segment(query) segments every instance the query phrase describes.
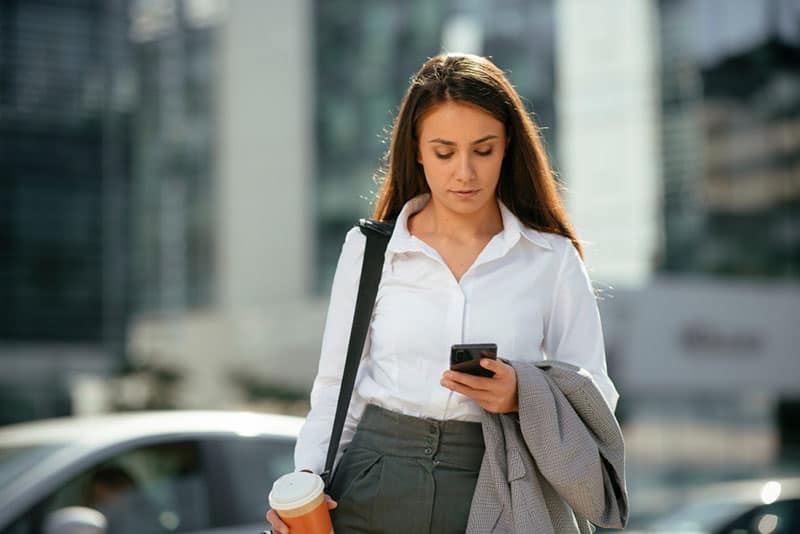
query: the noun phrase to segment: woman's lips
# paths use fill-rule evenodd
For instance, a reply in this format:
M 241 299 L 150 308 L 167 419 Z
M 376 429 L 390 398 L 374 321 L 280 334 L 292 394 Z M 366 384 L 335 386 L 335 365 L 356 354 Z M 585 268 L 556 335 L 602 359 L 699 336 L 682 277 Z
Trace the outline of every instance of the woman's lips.
M 451 190 L 453 191 L 449 191 L 454 194 L 457 198 L 464 199 L 468 199 L 472 198 L 478 194 L 479 190 L 473 190 L 459 191 Z

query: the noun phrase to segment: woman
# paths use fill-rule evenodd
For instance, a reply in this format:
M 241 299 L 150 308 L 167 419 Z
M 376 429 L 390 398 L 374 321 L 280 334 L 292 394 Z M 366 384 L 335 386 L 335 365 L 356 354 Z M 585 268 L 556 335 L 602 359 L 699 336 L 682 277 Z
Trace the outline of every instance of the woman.
M 373 217 L 397 222 L 389 242 L 379 292 L 340 448 L 341 457 L 332 480 L 330 506 L 336 532 L 464 532 L 484 449 L 480 413 L 510 413 L 519 410 L 516 371 L 507 361 L 555 359 L 569 362 L 588 370 L 612 411 L 619 396 L 606 373 L 602 331 L 591 285 L 582 262 L 581 246 L 566 217 L 539 133 L 505 75 L 488 59 L 471 55 L 439 55 L 427 61 L 413 79 L 394 123 L 386 171 Z M 298 439 L 295 455 L 296 468 L 320 472 L 324 463 L 348 341 L 366 238 L 355 228 L 346 237 L 334 279 L 319 368 L 311 395 L 311 410 Z M 481 365 L 495 373 L 492 379 L 449 371 L 450 346 L 461 343 L 496 343 L 500 360 L 483 359 Z M 273 510 L 266 515 L 276 532 L 289 532 Z

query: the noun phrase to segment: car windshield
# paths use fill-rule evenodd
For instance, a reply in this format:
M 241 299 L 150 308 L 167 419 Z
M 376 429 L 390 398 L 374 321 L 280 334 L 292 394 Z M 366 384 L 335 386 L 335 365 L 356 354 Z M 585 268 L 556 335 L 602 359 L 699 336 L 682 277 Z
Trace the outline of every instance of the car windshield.
M 732 501 L 707 501 L 688 504 L 666 515 L 650 524 L 647 530 L 657 532 L 674 532 L 703 534 L 712 532 L 719 526 L 734 518 L 747 509 L 746 505 L 740 502 Z
M 0 446 L 0 488 L 4 487 L 37 464 L 62 446 L 59 444 L 48 443 L 46 444 L 38 444 L 19 446 Z

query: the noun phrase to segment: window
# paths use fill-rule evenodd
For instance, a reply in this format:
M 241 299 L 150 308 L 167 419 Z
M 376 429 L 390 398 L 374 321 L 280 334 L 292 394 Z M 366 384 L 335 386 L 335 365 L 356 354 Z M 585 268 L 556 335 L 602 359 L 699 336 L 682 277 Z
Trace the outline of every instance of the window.
M 239 438 L 234 440 L 222 440 L 216 443 L 222 460 L 221 464 L 222 474 L 229 479 L 230 491 L 229 507 L 223 511 L 225 515 L 221 522 L 224 525 L 255 523 L 264 523 L 264 515 L 268 507 L 268 495 L 274 481 L 282 475 L 294 471 L 293 451 L 295 441 L 290 439 Z
M 50 512 L 69 506 L 83 506 L 96 509 L 104 514 L 108 522 L 108 532 L 115 534 L 144 534 L 182 532 L 209 528 L 208 482 L 201 464 L 198 444 L 194 442 L 176 442 L 141 447 L 124 453 L 89 468 L 57 490 L 12 528 L 14 534 L 30 534 L 40 531 L 41 524 Z

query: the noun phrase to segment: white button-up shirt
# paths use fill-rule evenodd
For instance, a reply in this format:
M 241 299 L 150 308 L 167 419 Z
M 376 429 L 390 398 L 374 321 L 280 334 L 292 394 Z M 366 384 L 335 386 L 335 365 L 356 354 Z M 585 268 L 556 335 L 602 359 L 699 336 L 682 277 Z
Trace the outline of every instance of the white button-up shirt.
M 481 408 L 473 400 L 444 388 L 439 382 L 444 371 L 449 368 L 450 346 L 462 343 L 496 343 L 499 357 L 511 360 L 555 359 L 570 362 L 588 371 L 613 410 L 619 396 L 606 371 L 603 336 L 593 288 L 581 258 L 568 238 L 527 228 L 498 200 L 504 229 L 494 236 L 458 282 L 436 250 L 408 232 L 407 219 L 424 207 L 431 197 L 423 194 L 409 201 L 402 209 L 389 242 L 374 311 L 340 445 L 339 452 L 350 442 L 366 404 L 372 403 L 397 412 L 422 418 L 480 421 Z M 295 452 L 295 468 L 322 472 L 329 441 L 350 334 L 366 239 L 357 227 L 347 234 L 335 273 L 323 339 L 319 368 L 311 393 L 311 409 L 297 441 Z

